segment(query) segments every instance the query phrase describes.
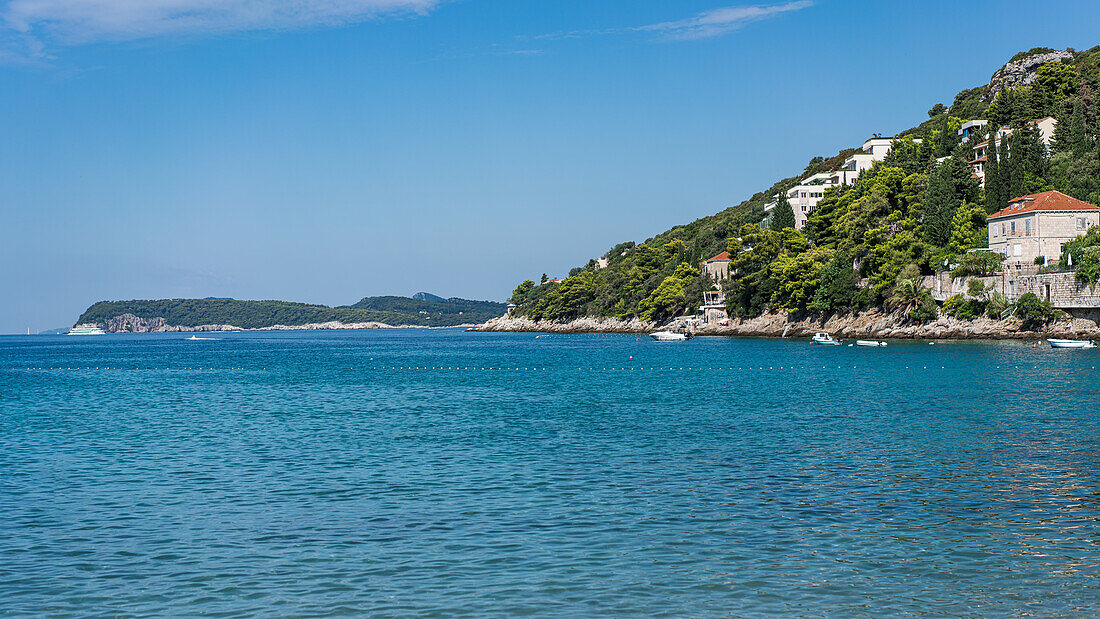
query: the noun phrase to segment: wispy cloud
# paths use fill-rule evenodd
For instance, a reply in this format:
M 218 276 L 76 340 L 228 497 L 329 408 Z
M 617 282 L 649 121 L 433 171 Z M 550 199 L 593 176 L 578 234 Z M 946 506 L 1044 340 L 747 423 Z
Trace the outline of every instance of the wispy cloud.
M 323 26 L 337 26 L 385 16 L 426 14 L 443 0 L 10 0 L 6 2 L 0 1 L 0 28 L 9 48 L 16 44 L 28 55 L 42 55 L 49 46 L 68 46 L 94 42 L 134 40 L 174 34 L 205 34 L 263 30 L 284 30 Z
M 703 12 L 689 18 L 641 26 L 588 30 L 580 30 L 538 35 L 533 39 L 570 39 L 644 32 L 653 33 L 665 39 L 676 40 L 693 40 L 717 37 L 738 29 L 750 23 L 765 20 L 783 14 L 807 8 L 814 4 L 814 0 L 795 0 L 782 4 L 723 7 Z
M 660 33 L 672 39 L 683 40 L 705 39 L 723 35 L 740 28 L 749 23 L 763 20 L 812 6 L 814 0 L 796 0 L 785 4 L 732 7 L 719 8 L 704 12 L 690 18 L 639 27 L 634 30 Z

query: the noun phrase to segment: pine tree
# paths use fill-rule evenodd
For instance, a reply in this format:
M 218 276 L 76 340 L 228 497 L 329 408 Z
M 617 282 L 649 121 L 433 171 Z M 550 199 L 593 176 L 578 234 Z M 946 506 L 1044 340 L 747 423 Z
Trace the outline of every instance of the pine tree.
M 777 206 L 773 209 L 771 222 L 769 228 L 775 231 L 780 231 L 786 228 L 796 228 L 795 216 L 794 212 L 785 194 L 781 196 Z

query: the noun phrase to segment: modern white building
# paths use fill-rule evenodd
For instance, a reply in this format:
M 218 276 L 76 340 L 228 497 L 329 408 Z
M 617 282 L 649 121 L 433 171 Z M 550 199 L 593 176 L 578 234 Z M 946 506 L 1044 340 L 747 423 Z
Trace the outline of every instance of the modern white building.
M 858 152 L 847 158 L 840 170 L 818 173 L 803 179 L 795 186 L 786 191 L 786 195 L 795 215 L 795 227 L 800 230 L 804 227 L 809 215 L 813 213 L 819 201 L 823 198 L 825 190 L 829 188 L 853 183 L 860 174 L 871 167 L 875 162 L 884 160 L 892 148 L 893 138 L 880 138 L 876 137 L 866 141 Z M 770 213 L 778 203 L 778 197 L 765 206 L 765 212 Z M 913 142 L 920 143 L 919 138 Z
M 985 128 L 989 122 L 988 120 L 970 120 L 963 123 L 957 133 L 961 138 L 961 142 L 965 143 L 975 136 L 984 137 L 986 132 Z

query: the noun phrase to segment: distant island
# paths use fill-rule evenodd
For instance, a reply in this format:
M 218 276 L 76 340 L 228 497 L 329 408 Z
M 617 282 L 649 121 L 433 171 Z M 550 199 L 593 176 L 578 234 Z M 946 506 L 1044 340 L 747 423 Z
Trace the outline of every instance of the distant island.
M 388 296 L 366 297 L 351 305 L 334 307 L 322 305 L 272 300 L 252 301 L 221 298 L 105 301 L 93 304 L 77 319 L 76 324 L 95 324 L 110 333 L 126 332 L 216 331 L 266 329 L 335 329 L 403 327 L 448 327 L 480 324 L 505 314 L 505 303 L 454 298 L 447 299 L 427 293 L 418 293 L 410 297 Z

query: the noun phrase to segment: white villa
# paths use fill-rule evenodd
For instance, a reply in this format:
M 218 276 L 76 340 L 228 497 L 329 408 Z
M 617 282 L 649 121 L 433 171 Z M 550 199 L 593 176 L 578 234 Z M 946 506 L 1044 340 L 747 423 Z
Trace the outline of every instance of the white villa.
M 988 216 L 989 251 L 1002 254 L 1006 259 L 1005 272 L 1028 270 L 1035 266 L 1036 259 L 1042 257 L 1046 261 L 1059 259 L 1062 253 L 1062 244 L 1086 233 L 1093 227 L 1100 225 L 1100 208 L 1056 191 L 1049 191 L 1013 199 L 1008 207 Z
M 892 148 L 893 138 L 882 138 L 876 137 L 866 141 L 859 151 L 847 158 L 840 170 L 818 173 L 803 179 L 795 186 L 786 191 L 786 196 L 795 214 L 795 228 L 801 230 L 828 188 L 853 183 L 862 172 L 868 169 L 876 162 L 884 160 Z M 765 212 L 770 213 L 778 203 L 778 197 L 765 206 Z M 916 139 L 917 144 L 922 140 Z
M 985 137 L 985 128 L 989 122 L 988 120 L 970 120 L 963 123 L 957 133 L 960 137 L 963 143 L 967 142 L 972 136 L 976 135 L 981 137 Z

